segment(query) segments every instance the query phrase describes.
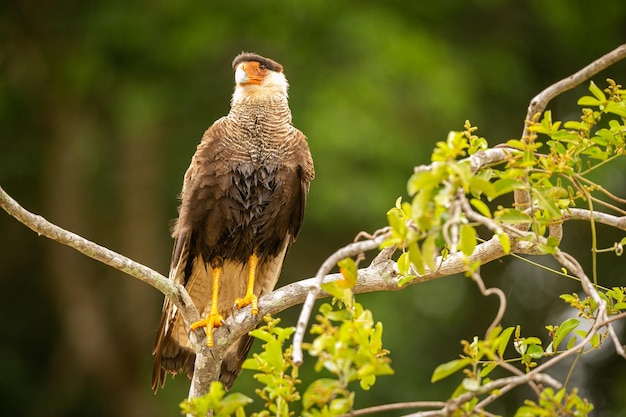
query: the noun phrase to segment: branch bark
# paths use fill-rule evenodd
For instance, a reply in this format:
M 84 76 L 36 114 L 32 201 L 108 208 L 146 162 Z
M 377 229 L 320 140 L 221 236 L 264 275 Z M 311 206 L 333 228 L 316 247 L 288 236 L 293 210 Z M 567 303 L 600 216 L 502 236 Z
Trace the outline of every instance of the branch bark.
M 44 217 L 32 213 L 23 208 L 0 187 L 0 205 L 7 213 L 38 234 L 70 247 L 89 257 L 112 267 L 154 287 L 172 300 L 181 311 L 186 320 L 190 323 L 200 318 L 196 308 L 184 287 L 153 270 L 118 253 L 97 244 L 47 221 Z

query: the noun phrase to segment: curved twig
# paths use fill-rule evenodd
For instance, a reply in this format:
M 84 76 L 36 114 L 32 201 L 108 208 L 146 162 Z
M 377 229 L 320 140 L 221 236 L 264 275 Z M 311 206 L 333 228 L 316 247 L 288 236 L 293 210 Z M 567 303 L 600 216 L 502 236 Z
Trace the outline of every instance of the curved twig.
M 390 236 L 386 233 L 364 241 L 355 242 L 344 247 L 336 251 L 328 258 L 324 262 L 317 272 L 314 283 L 309 290 L 301 311 L 297 324 L 293 340 L 293 349 L 292 358 L 295 365 L 300 366 L 303 360 L 302 345 L 308 323 L 315 301 L 318 297 L 321 291 L 321 285 L 329 271 L 333 269 L 339 261 L 377 248 Z
M 532 120 L 539 113 L 543 113 L 550 101 L 559 95 L 581 84 L 599 72 L 607 68 L 626 57 L 626 43 L 622 45 L 594 61 L 577 72 L 551 85 L 542 91 L 531 100 L 528 108 L 522 138 L 528 137 L 530 135 L 528 122 Z

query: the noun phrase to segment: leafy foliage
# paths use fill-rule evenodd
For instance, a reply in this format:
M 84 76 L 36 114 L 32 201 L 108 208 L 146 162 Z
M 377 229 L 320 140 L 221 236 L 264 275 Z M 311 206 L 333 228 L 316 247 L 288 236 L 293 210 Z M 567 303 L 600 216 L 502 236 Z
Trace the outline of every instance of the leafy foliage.
M 541 392 L 538 403 L 536 403 L 530 400 L 526 400 L 524 405 L 517 410 L 515 417 L 558 417 L 562 416 L 583 417 L 588 415 L 593 409 L 593 405 L 589 404 L 587 400 L 579 397 L 575 388 L 568 394 L 564 388 L 555 392 L 553 388 L 547 388 Z
M 240 417 L 245 415 L 241 407 L 253 401 L 252 399 L 240 393 L 235 393 L 227 394 L 222 384 L 218 381 L 211 382 L 210 391 L 205 396 L 188 399 L 183 401 L 180 406 L 183 413 L 196 417 L 205 417 L 211 412 L 214 417 L 227 417 L 233 415 Z
M 437 263 L 458 252 L 464 260 L 467 275 L 483 285 L 479 273 L 480 261 L 471 258 L 479 242 L 479 226 L 486 227 L 499 242 L 504 255 L 517 250 L 535 254 L 559 254 L 560 234 L 551 231 L 568 215 L 568 210 L 580 204 L 590 210 L 592 232 L 595 236 L 593 204 L 600 204 L 618 210 L 606 200 L 619 200 L 588 178 L 592 172 L 624 155 L 626 131 L 626 89 L 609 79 L 607 88 L 603 91 L 592 82 L 589 87 L 590 94 L 577 101 L 582 107 L 580 121 L 553 121 L 551 111 L 546 111 L 540 119 L 529 120 L 529 137 L 507 141 L 507 159 L 501 166 L 486 164 L 474 169 L 467 157 L 487 148 L 486 140 L 475 135 L 476 128 L 466 122 L 464 132 L 450 132 L 446 141 L 437 143 L 429 169 L 416 169 L 408 184 L 409 202 L 398 201 L 387 215 L 392 234 L 384 245 L 402 249 L 397 262 L 402 286 L 437 268 Z M 536 374 L 535 369 L 548 358 L 558 361 L 560 355 L 575 349 L 578 356 L 600 347 L 610 329 L 600 330 L 596 323 L 614 316 L 621 318 L 626 307 L 623 287 L 602 290 L 597 286 L 581 300 L 578 294 L 565 294 L 560 297 L 577 311 L 578 316 L 591 322 L 585 331 L 580 328 L 581 321 L 571 317 L 556 325 L 545 326 L 551 339 L 546 345 L 539 336 L 522 336 L 520 325 L 503 329 L 498 322 L 484 339 L 476 337 L 471 341 L 462 341 L 463 351 L 459 358 L 437 366 L 430 381 L 435 382 L 460 372 L 465 375 L 451 397 L 460 411 L 477 410 L 502 395 L 499 384 L 488 377 L 496 367 L 512 373 L 511 364 L 519 363 L 526 374 Z M 575 388 L 568 394 L 564 388 L 557 391 L 547 388 L 541 392 L 538 404 L 529 400 L 517 412 L 516 416 L 586 415 L 594 407 L 579 397 Z M 529 197 L 522 205 L 492 208 L 492 202 L 500 197 L 521 192 Z M 595 237 L 592 242 L 594 261 L 594 282 L 596 286 L 595 257 L 598 250 Z M 609 249 L 620 256 L 622 240 Z M 511 341 L 515 355 L 504 356 Z M 490 393 L 491 398 L 479 404 L 478 397 Z M 595 197 L 598 190 L 606 199 Z
M 301 382 L 298 378 L 298 367 L 294 366 L 291 356 L 292 346 L 284 347 L 296 328 L 279 326 L 280 319 L 273 319 L 269 316 L 264 317 L 265 324 L 249 334 L 264 342 L 262 352 L 245 361 L 242 368 L 255 371 L 254 377 L 263 387 L 256 390 L 256 395 L 264 401 L 263 410 L 249 415 L 255 417 L 284 416 L 295 415 L 294 406 L 301 400 L 301 416 L 339 416 L 351 411 L 354 405 L 355 393 L 349 384 L 358 381 L 361 388 L 367 390 L 376 383 L 377 376 L 393 374 L 387 352 L 382 346 L 383 325 L 373 320 L 372 313 L 354 300 L 352 289 L 357 279 L 357 265 L 349 258 L 338 263 L 343 279 L 322 286 L 324 290 L 335 296 L 332 304 L 325 303 L 320 306 L 316 324 L 311 327 L 311 334 L 318 335 L 305 347 L 310 355 L 317 359 L 315 370 L 319 375 L 323 372 L 330 374 L 312 381 L 302 393 L 297 389 Z M 226 416 L 232 413 L 238 417 L 246 416 L 244 407 L 253 400 L 240 394 L 230 394 L 226 397 L 222 384 L 215 382 L 211 387 L 211 391 L 205 396 L 181 403 L 183 412 L 196 416 L 205 416 L 212 408 L 216 416 Z

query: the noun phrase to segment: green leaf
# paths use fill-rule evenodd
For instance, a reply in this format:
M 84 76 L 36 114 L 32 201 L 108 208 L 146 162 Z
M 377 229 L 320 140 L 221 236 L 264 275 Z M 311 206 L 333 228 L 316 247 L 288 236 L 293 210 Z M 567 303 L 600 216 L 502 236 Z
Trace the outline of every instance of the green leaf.
M 493 198 L 502 195 L 510 193 L 517 189 L 522 189 L 526 187 L 525 183 L 521 181 L 515 179 L 509 178 L 504 178 L 498 180 L 493 183 L 495 193 Z
M 524 142 L 520 140 L 516 139 L 511 139 L 506 142 L 508 146 L 513 148 L 521 150 L 525 150 L 527 148 L 527 144 Z
M 600 344 L 600 334 L 596 333 L 597 334 L 594 334 L 590 340 L 590 343 L 593 348 L 599 348 Z
M 221 407 L 218 416 L 230 416 L 237 411 L 237 409 L 253 402 L 253 400 L 247 396 L 241 393 L 236 392 L 228 395 L 220 402 Z
M 410 266 L 410 262 L 409 253 L 407 252 L 403 252 L 399 257 L 397 261 L 398 270 L 400 274 L 404 275 L 408 274 L 408 273 Z
M 603 91 L 592 81 L 590 83 L 589 91 L 602 103 L 606 102 L 607 100 L 605 95 Z
M 480 377 L 482 378 L 488 376 L 496 367 L 497 369 L 498 363 L 496 362 L 492 362 L 494 363 L 490 363 L 483 365 L 483 367 L 480 373 Z
M 470 204 L 476 209 L 484 216 L 490 218 L 492 218 L 491 212 L 487 204 L 482 201 L 478 199 L 475 198 L 470 200 Z
M 626 107 L 623 105 L 626 103 L 618 103 L 613 101 L 609 101 L 606 105 L 606 106 L 604 110 L 605 112 L 614 114 L 626 119 Z
M 346 258 L 337 263 L 339 268 L 346 286 L 353 289 L 356 284 L 357 280 L 357 266 L 355 261 L 351 258 Z
M 553 198 L 550 198 L 549 191 L 552 189 L 541 189 L 533 188 L 532 191 L 533 197 L 537 202 L 540 208 L 544 210 L 548 216 L 549 219 L 557 219 L 561 217 L 561 212 L 555 202 Z
M 387 216 L 388 222 L 394 232 L 396 232 L 400 237 L 404 238 L 406 236 L 407 230 L 403 213 L 401 209 L 394 207 L 387 212 Z
M 466 257 L 471 256 L 476 246 L 476 230 L 471 226 L 467 224 L 463 224 L 460 229 L 460 240 L 461 250 Z
M 436 239 L 435 235 L 429 235 L 424 241 L 421 248 L 424 262 L 427 267 L 431 270 L 435 270 L 435 264 L 437 249 L 436 243 Z
M 437 175 L 431 171 L 421 171 L 413 174 L 409 180 L 407 187 L 408 194 L 411 196 L 415 195 L 419 190 L 426 188 L 432 188 L 434 183 L 435 184 L 439 183 L 439 179 Z
M 431 382 L 435 382 L 440 380 L 462 369 L 471 364 L 471 358 L 464 358 L 462 359 L 456 359 L 440 365 L 435 369 L 431 378 Z
M 249 332 L 249 335 L 266 342 L 268 342 L 274 339 L 271 333 L 270 333 L 266 330 L 262 328 L 258 328 Z
M 424 275 L 426 272 L 424 265 L 424 262 L 422 254 L 416 242 L 411 242 L 408 247 L 408 254 L 410 261 L 414 266 L 420 275 Z
M 505 233 L 498 233 L 497 236 L 499 240 L 503 250 L 505 254 L 509 254 L 510 253 L 511 245 L 509 236 Z
M 569 318 L 563 322 L 555 333 L 554 338 L 554 348 L 557 349 L 559 345 L 569 333 L 571 333 L 580 323 L 580 321 L 574 318 Z
M 515 209 L 507 209 L 509 208 L 500 210 L 495 213 L 495 219 L 500 222 L 508 224 L 514 224 L 531 223 L 531 217 L 523 212 L 519 210 Z
M 321 378 L 314 381 L 308 386 L 303 395 L 302 404 L 305 409 L 309 409 L 316 406 L 321 407 L 327 404 L 332 400 L 335 391 L 339 390 L 339 383 L 337 380 L 329 378 Z
M 571 337 L 567 344 L 567 350 L 570 350 L 575 344 L 577 340 L 577 338 L 575 337 Z
M 498 343 L 496 349 L 496 351 L 501 358 L 503 358 L 505 350 L 509 342 L 511 336 L 514 330 L 514 327 L 509 327 L 505 329 L 504 329 L 500 335 L 498 339 Z
M 528 337 L 524 339 L 523 343 L 527 345 L 541 345 L 542 343 L 541 339 L 540 339 L 537 337 Z
M 583 106 L 592 106 L 597 107 L 601 105 L 603 103 L 598 100 L 598 99 L 591 96 L 582 96 L 577 102 L 578 105 Z
M 477 195 L 484 194 L 490 199 L 495 198 L 495 188 L 493 184 L 489 181 L 481 177 L 477 176 L 471 176 L 470 183 L 471 192 Z
M 534 359 L 538 359 L 542 357 L 544 352 L 542 347 L 540 345 L 534 344 L 530 344 L 527 349 L 526 354 L 529 356 Z

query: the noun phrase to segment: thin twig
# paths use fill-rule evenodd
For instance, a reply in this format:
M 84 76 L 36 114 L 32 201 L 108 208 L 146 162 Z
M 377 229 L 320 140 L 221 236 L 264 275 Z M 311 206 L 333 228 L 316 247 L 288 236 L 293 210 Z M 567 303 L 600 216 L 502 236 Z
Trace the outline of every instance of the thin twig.
M 539 113 L 543 113 L 551 100 L 563 93 L 578 86 L 599 72 L 607 68 L 626 57 L 626 43 L 622 45 L 594 61 L 577 72 L 553 84 L 539 93 L 530 101 L 526 117 L 522 138 L 529 136 L 529 122 Z
M 496 295 L 499 299 L 499 306 L 498 311 L 492 322 L 486 331 L 484 339 L 488 339 L 492 331 L 499 325 L 502 320 L 506 311 L 506 307 L 507 303 L 505 294 L 500 288 L 494 287 L 490 288 L 486 288 L 481 276 L 476 272 L 472 272 L 472 278 L 477 285 L 483 296 Z
M 393 403 L 369 407 L 352 411 L 348 413 L 344 414 L 338 417 L 355 417 L 389 411 L 398 410 L 420 408 L 432 408 L 445 406 L 445 402 L 437 401 L 416 401 L 412 402 L 405 402 Z
M 303 361 L 302 344 L 315 301 L 318 297 L 321 290 L 321 285 L 325 277 L 337 264 L 341 260 L 378 248 L 382 242 L 388 238 L 389 234 L 386 233 L 369 240 L 355 242 L 344 247 L 338 250 L 325 260 L 317 272 L 314 283 L 310 288 L 304 303 L 296 326 L 296 330 L 293 340 L 293 349 L 292 358 L 295 365 L 300 366 Z

